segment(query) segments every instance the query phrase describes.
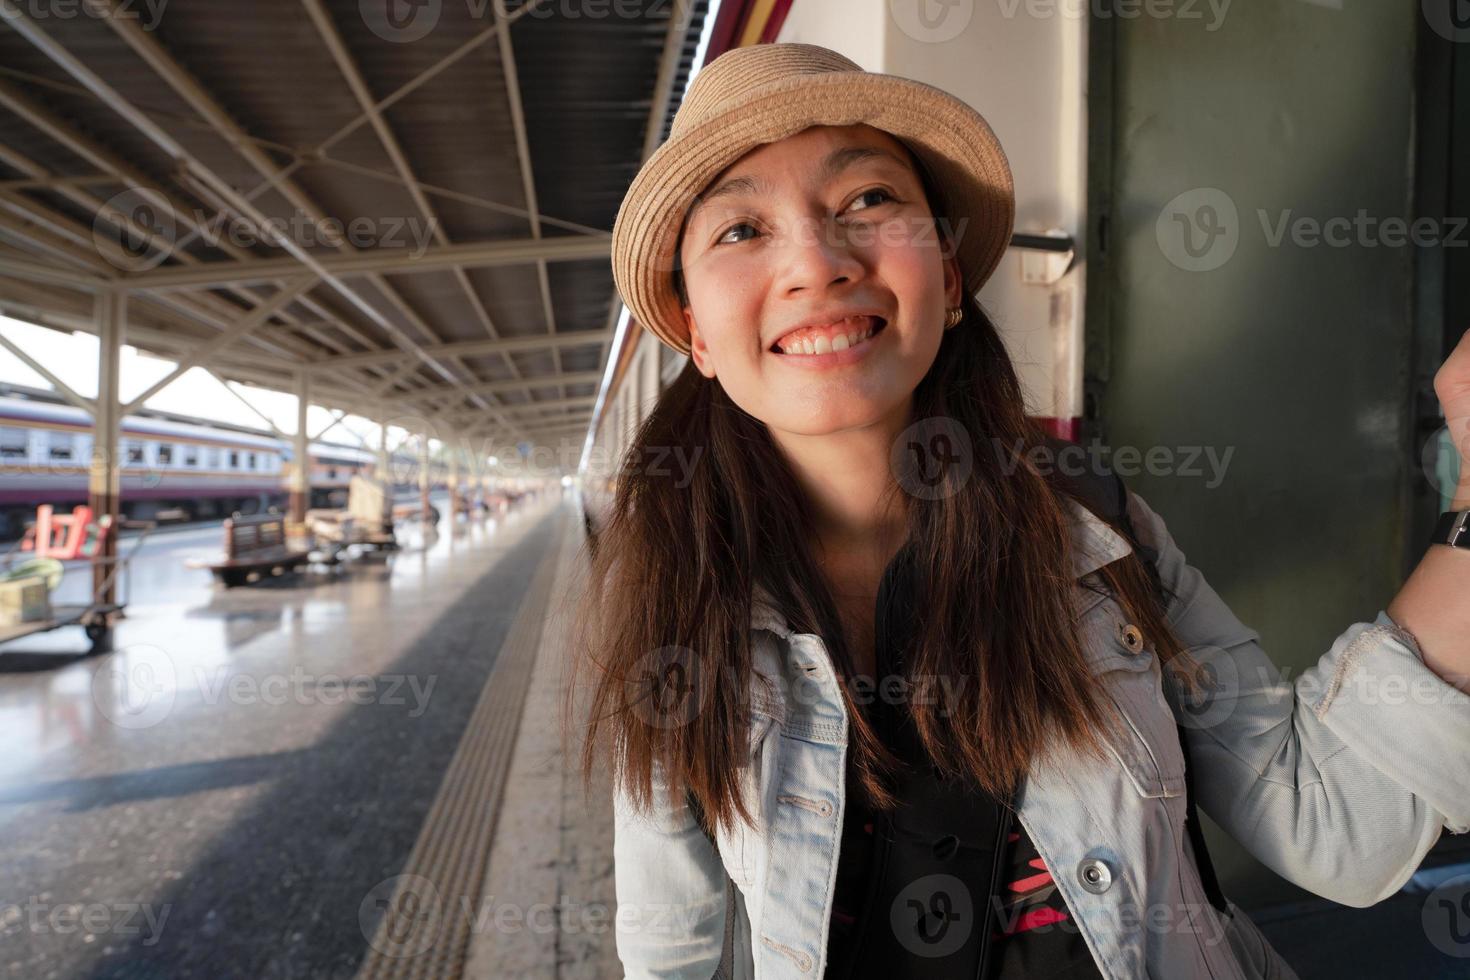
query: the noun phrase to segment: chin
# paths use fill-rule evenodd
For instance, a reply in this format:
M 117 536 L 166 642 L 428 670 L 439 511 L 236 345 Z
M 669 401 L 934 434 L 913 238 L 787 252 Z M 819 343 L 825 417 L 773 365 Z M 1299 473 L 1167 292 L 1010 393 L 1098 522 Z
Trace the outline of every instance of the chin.
M 805 436 L 817 436 L 828 435 L 861 428 L 878 423 L 886 413 L 877 405 L 851 406 L 845 411 L 826 411 L 817 416 L 784 417 L 767 423 L 771 427 L 796 435 Z

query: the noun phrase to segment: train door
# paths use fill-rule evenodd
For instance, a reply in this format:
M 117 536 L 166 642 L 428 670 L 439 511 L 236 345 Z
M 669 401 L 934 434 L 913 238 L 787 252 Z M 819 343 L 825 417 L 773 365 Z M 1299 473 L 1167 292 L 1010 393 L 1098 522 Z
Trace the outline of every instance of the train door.
M 1176 538 L 1242 620 L 1256 628 L 1277 665 L 1296 676 L 1348 622 L 1371 617 L 1397 590 L 1427 537 L 1415 528 L 1431 502 L 1417 462 L 1416 437 L 1424 362 L 1423 323 L 1416 323 L 1416 250 L 1400 240 L 1415 214 L 1416 74 L 1424 23 L 1419 4 L 1232 4 L 1219 20 L 1177 16 L 1093 17 L 1090 41 L 1090 238 L 1084 431 L 1159 460 L 1123 476 L 1169 519 Z M 1245 907 L 1306 895 L 1265 871 L 1212 826 L 1210 840 L 1227 891 Z M 1461 118 L 1457 212 L 1466 215 L 1466 129 Z M 1448 102 L 1424 108 L 1442 127 Z M 1454 300 L 1461 330 L 1467 321 L 1463 294 Z

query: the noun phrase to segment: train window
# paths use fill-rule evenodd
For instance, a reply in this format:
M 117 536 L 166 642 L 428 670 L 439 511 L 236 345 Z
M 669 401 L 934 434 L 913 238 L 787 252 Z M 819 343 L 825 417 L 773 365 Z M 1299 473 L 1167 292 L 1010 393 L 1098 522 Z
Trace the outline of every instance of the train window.
M 141 442 L 133 440 L 129 440 L 125 442 L 125 458 L 127 464 L 137 464 L 142 465 L 145 461 L 145 455 L 144 446 Z
M 229 467 L 234 469 L 239 467 L 239 451 L 232 450 L 229 454 Z
M 173 460 L 173 448 L 171 444 L 165 443 L 159 443 L 157 447 L 156 457 L 158 465 L 171 465 Z
M 56 460 L 71 460 L 74 455 L 74 433 L 51 430 L 48 434 L 48 442 L 49 458 Z
M 218 447 L 211 446 L 206 449 L 206 468 L 212 470 L 218 469 L 220 464 L 220 451 Z
M 257 468 L 257 454 L 251 451 L 248 455 L 248 464 L 247 468 L 253 470 Z
M 185 445 L 183 455 L 183 464 L 188 467 L 196 467 L 199 462 L 199 451 L 197 446 L 191 445 Z
M 29 430 L 17 428 L 5 427 L 0 429 L 0 458 L 10 459 L 15 458 L 23 459 L 29 457 Z
M 329 466 L 327 469 L 327 479 L 333 481 L 338 480 L 338 471 L 336 466 Z

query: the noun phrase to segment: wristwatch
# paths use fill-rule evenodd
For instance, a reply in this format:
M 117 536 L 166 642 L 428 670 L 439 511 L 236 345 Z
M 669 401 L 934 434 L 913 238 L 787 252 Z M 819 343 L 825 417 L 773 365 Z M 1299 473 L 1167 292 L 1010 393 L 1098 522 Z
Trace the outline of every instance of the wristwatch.
M 1457 511 L 1450 511 L 1440 515 L 1431 538 L 1431 544 L 1438 543 L 1470 549 L 1470 509 Z

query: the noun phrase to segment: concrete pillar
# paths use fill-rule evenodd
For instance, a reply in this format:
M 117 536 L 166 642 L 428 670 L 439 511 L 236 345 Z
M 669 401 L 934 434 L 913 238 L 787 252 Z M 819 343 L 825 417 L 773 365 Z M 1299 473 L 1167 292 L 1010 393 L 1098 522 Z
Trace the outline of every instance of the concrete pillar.
M 298 525 L 304 522 L 310 498 L 310 463 L 307 424 L 307 410 L 310 394 L 310 374 L 301 370 L 297 376 L 297 392 L 298 404 L 296 433 L 293 442 L 293 464 L 289 472 L 288 482 L 289 500 L 289 519 Z
M 120 399 L 120 352 L 125 332 L 127 294 L 121 291 L 103 290 L 95 295 L 94 313 L 99 341 L 99 363 L 93 450 L 89 475 L 89 504 L 97 522 L 107 519 L 111 526 L 93 557 L 93 602 L 112 603 L 116 602 L 116 577 L 114 573 L 120 517 L 120 481 L 119 436 L 122 406 Z

